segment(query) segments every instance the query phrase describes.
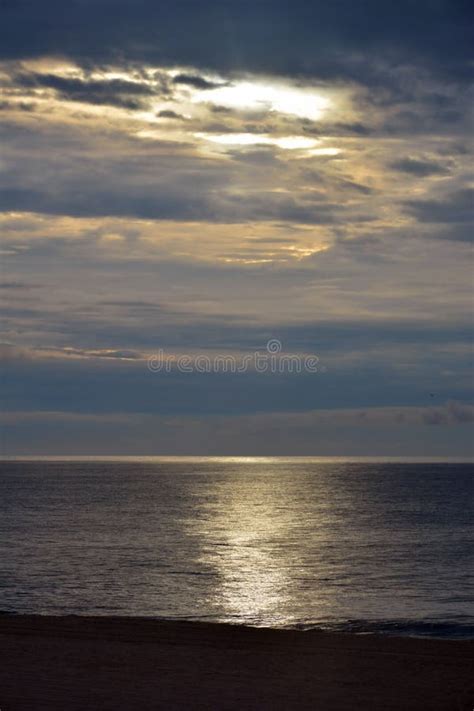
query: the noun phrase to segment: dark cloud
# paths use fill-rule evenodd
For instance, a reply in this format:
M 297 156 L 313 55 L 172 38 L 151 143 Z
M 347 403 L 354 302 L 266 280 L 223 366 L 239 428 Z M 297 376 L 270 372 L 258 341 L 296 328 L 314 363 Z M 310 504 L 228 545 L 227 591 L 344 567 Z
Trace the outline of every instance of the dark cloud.
M 3 406 L 6 411 L 65 411 L 81 413 L 144 413 L 168 415 L 181 415 L 244 414 L 288 412 L 303 413 L 323 408 L 334 409 L 348 407 L 356 408 L 415 406 L 423 403 L 430 406 L 430 387 L 436 378 L 437 368 L 427 361 L 409 375 L 399 372 L 396 363 L 367 362 L 362 366 L 353 364 L 339 369 L 327 358 L 320 362 L 328 365 L 327 371 L 318 373 L 260 373 L 250 370 L 246 373 L 214 372 L 208 373 L 168 371 L 150 372 L 145 360 L 139 360 L 134 349 L 113 349 L 108 352 L 70 348 L 70 355 L 50 357 L 42 352 L 21 354 L 17 348 L 4 362 Z M 447 422 L 463 424 L 472 420 L 472 410 L 469 406 L 469 393 L 449 383 L 437 382 L 437 392 L 441 402 L 455 398 L 459 403 L 443 414 Z
M 474 189 L 468 188 L 454 191 L 443 199 L 435 199 L 413 200 L 404 202 L 406 211 L 412 215 L 419 221 L 425 223 L 458 223 L 463 224 L 468 223 L 472 224 L 474 217 Z
M 447 403 L 448 410 L 453 421 L 460 424 L 474 421 L 474 407 L 471 405 L 455 401 Z
M 440 238 L 457 242 L 471 243 L 474 238 L 474 231 L 472 222 L 470 221 L 465 223 L 449 225 L 443 225 L 439 232 L 435 232 L 435 236 L 440 237 Z
M 130 190 L 116 186 L 115 190 L 109 189 L 97 191 L 93 186 L 82 185 L 82 192 L 75 193 L 71 184 L 65 186 L 60 194 L 54 194 L 52 190 L 43 191 L 18 187 L 0 189 L 0 211 L 12 210 L 38 212 L 55 215 L 68 215 L 78 217 L 105 217 L 109 216 L 130 217 L 137 217 L 145 219 L 170 220 L 216 221 L 240 220 L 237 211 L 233 217 L 231 211 L 221 209 L 219 217 L 215 205 L 210 204 L 203 191 L 195 195 L 183 195 L 179 191 L 160 186 L 137 185 Z
M 16 187 L 0 188 L 0 211 L 23 211 L 59 215 L 102 217 L 114 216 L 161 220 L 204 221 L 218 223 L 238 223 L 256 220 L 261 221 L 273 220 L 305 224 L 326 225 L 347 222 L 349 209 L 343 205 L 319 199 L 317 195 L 307 196 L 303 193 L 292 196 L 261 191 L 247 197 L 244 203 L 239 195 L 223 191 L 211 195 L 205 181 L 192 187 L 186 184 L 186 191 L 182 190 L 183 183 L 178 177 L 174 187 L 162 183 L 150 185 L 144 182 L 135 184 L 119 184 L 102 187 L 84 177 L 84 180 L 66 180 L 54 190 L 52 186 L 44 190 Z M 376 218 L 370 213 L 351 214 L 351 222 L 366 222 Z
M 427 160 L 418 159 L 407 157 L 394 162 L 390 165 L 393 169 L 419 177 L 428 177 L 434 175 L 443 175 L 449 172 L 449 170 L 445 164 L 439 162 Z
M 385 56 L 393 63 L 420 63 L 467 80 L 470 73 L 466 59 L 471 56 L 472 38 L 472 5 L 465 0 L 404 0 L 384 2 L 366 0 L 357 6 L 350 0 L 338 0 L 332 3 L 301 0 L 241 0 L 234 2 L 181 0 L 171 3 L 158 3 L 153 0 L 93 0 L 46 0 L 40 3 L 28 0 L 3 3 L 0 42 L 3 58 L 20 58 L 53 54 L 70 57 L 85 62 L 111 62 L 120 57 L 129 62 L 165 63 L 214 68 L 218 70 L 249 70 L 288 74 L 310 74 L 326 78 L 359 73 L 359 80 L 368 80 L 371 71 L 369 65 L 353 61 L 363 56 L 371 57 Z
M 65 77 L 49 74 L 30 73 L 17 75 L 14 79 L 16 85 L 25 88 L 49 88 L 55 90 L 63 99 L 101 105 L 111 105 L 128 109 L 139 109 L 147 105 L 139 97 L 152 96 L 156 91 L 148 85 L 119 79 L 107 80 L 87 80 L 76 78 Z
M 265 323 L 256 323 L 254 315 L 240 316 L 226 313 L 225 306 L 211 314 L 202 313 L 190 300 L 181 305 L 158 300 L 116 297 L 87 303 L 88 309 L 84 309 L 85 302 L 80 301 L 74 305 L 29 304 L 27 309 L 17 304 L 2 307 L 1 314 L 7 324 L 19 330 L 28 339 L 31 333 L 41 332 L 42 342 L 50 346 L 64 343 L 70 346 L 92 349 L 100 343 L 102 350 L 153 350 L 161 347 L 181 351 L 198 350 L 251 351 L 263 347 L 271 337 L 277 337 L 283 344 L 286 352 L 319 354 L 326 360 L 346 354 L 356 354 L 358 360 L 381 364 L 381 359 L 392 364 L 392 357 L 401 358 L 405 350 L 410 354 L 413 348 L 421 353 L 420 370 L 427 369 L 424 352 L 426 348 L 443 350 L 448 343 L 460 348 L 460 353 L 454 353 L 459 368 L 464 367 L 462 352 L 468 352 L 471 343 L 470 314 L 466 313 L 464 319 L 440 322 L 434 316 L 431 321 L 360 318 L 332 320 L 322 317 L 294 324 L 281 318 L 272 331 Z M 107 280 L 102 265 L 96 272 L 105 286 L 110 289 L 126 274 L 133 284 L 162 281 L 173 268 L 170 263 L 150 266 L 148 271 L 128 269 L 125 273 L 117 264 Z M 222 280 L 224 285 L 239 278 L 243 288 L 252 288 L 252 281 L 264 278 L 264 270 L 249 275 L 245 281 L 242 270 L 217 268 L 201 267 L 200 280 Z M 322 285 L 325 267 L 323 262 L 319 274 L 314 272 L 298 277 L 290 268 L 288 277 L 269 274 L 267 279 L 277 279 L 284 293 L 286 284 L 300 283 L 300 288 L 316 279 Z M 171 280 L 184 285 L 186 277 L 191 278 L 190 269 L 183 268 L 174 272 Z M 441 355 L 434 364 L 437 370 L 441 367 Z M 338 275 L 332 270 L 329 284 Z M 418 367 L 414 376 L 421 377 Z M 386 350 L 389 355 L 378 355 Z
M 303 120 L 302 125 L 304 133 L 317 136 L 324 135 L 329 135 L 337 137 L 352 136 L 358 136 L 360 137 L 369 136 L 377 132 L 375 130 L 372 126 L 358 122 L 348 123 L 326 123 L 321 126 L 316 125 L 312 122 L 308 120 Z
M 6 281 L 4 282 L 0 282 L 0 290 L 22 290 L 36 288 L 36 285 L 30 284 L 24 282 L 14 281 Z
M 162 110 L 157 113 L 157 117 L 162 118 L 181 120 L 184 120 L 185 118 L 184 116 L 172 110 Z
M 211 105 L 209 108 L 212 113 L 223 114 L 231 114 L 233 113 L 233 109 L 226 107 L 218 105 Z
M 370 126 L 360 123 L 357 122 L 353 123 L 342 123 L 336 124 L 329 128 L 330 133 L 337 136 L 338 135 L 344 136 L 345 135 L 365 136 L 369 136 L 373 131 Z
M 227 84 L 220 82 L 213 82 L 206 79 L 198 75 L 182 74 L 177 74 L 173 79 L 173 83 L 183 85 L 190 86 L 197 89 L 204 90 L 214 89 L 221 86 L 225 86 Z
M 444 407 L 432 408 L 423 413 L 423 421 L 427 424 L 440 426 L 450 424 L 466 424 L 474 422 L 474 407 L 467 403 L 453 401 L 448 403 Z
M 466 110 L 459 109 L 446 112 L 441 112 L 431 111 L 420 106 L 416 106 L 416 96 L 411 104 L 411 108 L 402 109 L 396 112 L 387 120 L 384 123 L 380 133 L 393 136 L 404 135 L 412 135 L 426 136 L 427 132 L 444 133 L 447 137 L 457 133 L 462 134 L 463 130 L 463 125 L 466 118 Z M 459 101 L 464 101 L 462 97 Z
M 428 443 L 432 456 L 460 456 L 470 460 L 471 452 L 466 435 L 467 427 L 427 427 L 423 419 L 426 410 L 415 408 L 392 409 L 374 408 L 370 410 L 319 410 L 303 414 L 287 413 L 265 413 L 247 416 L 182 416 L 178 417 L 137 413 L 74 413 L 65 411 L 43 412 L 18 412 L 2 417 L 3 429 L 7 436 L 6 454 L 20 455 L 57 454 L 109 455 L 112 451 L 115 455 L 179 453 L 183 455 L 234 455 L 239 451 L 254 456 L 263 455 L 350 456 L 367 455 L 366 442 L 371 441 L 371 456 L 390 456 L 396 452 L 408 456 L 426 456 Z M 404 443 L 403 453 L 397 445 L 401 439 Z M 374 441 L 374 426 L 378 434 Z

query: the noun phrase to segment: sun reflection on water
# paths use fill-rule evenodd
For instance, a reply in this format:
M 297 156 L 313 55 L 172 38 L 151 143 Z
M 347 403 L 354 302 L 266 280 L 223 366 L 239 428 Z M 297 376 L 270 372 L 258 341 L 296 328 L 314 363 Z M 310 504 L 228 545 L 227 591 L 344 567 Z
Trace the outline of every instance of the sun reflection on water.
M 232 477 L 220 483 L 218 499 L 213 507 L 212 522 L 208 521 L 209 528 L 203 533 L 210 545 L 205 554 L 206 562 L 212 564 L 217 573 L 218 585 L 215 591 L 216 601 L 225 619 L 237 619 L 257 622 L 263 618 L 277 622 L 282 620 L 288 598 L 290 585 L 289 574 L 293 562 L 288 555 L 287 539 L 291 535 L 292 519 L 288 512 L 286 486 L 275 487 L 270 474 L 256 481 L 249 477 Z M 247 465 L 253 458 L 244 458 Z M 243 463 L 240 458 L 236 464 Z

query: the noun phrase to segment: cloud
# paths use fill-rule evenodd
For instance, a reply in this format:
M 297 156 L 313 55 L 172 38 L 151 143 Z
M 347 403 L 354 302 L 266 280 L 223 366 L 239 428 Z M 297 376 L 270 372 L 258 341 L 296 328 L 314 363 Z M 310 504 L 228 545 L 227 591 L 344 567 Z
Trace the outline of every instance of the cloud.
M 0 111 L 7 112 L 16 111 L 31 112 L 35 112 L 35 104 L 24 101 L 16 102 L 0 101 Z
M 23 282 L 15 281 L 5 281 L 0 283 L 0 290 L 28 290 L 36 287 L 36 285 L 31 284 Z
M 474 217 L 474 190 L 470 188 L 464 188 L 452 192 L 445 197 L 438 199 L 422 199 L 410 200 L 405 202 L 405 209 L 416 218 L 419 222 L 428 223 L 448 223 L 468 223 L 472 224 Z
M 4 7 L 0 44 L 4 58 L 43 56 L 49 54 L 72 57 L 83 62 L 109 63 L 119 55 L 131 62 L 166 63 L 223 70 L 311 74 L 319 74 L 326 78 L 335 78 L 353 73 L 363 80 L 371 72 L 367 66 L 362 73 L 360 63 L 354 67 L 354 59 L 363 55 L 373 57 L 385 53 L 395 64 L 401 57 L 406 62 L 415 61 L 434 67 L 443 72 L 468 77 L 467 59 L 470 55 L 469 28 L 471 9 L 463 2 L 421 0 L 414 5 L 410 0 L 403 0 L 396 5 L 367 0 L 363 12 L 355 12 L 353 3 L 346 0 L 334 4 L 281 0 L 266 0 L 256 3 L 245 0 L 224 4 L 218 0 L 206 0 L 198 5 L 185 0 L 164 4 L 146 0 L 138 0 L 133 5 L 126 0 L 114 1 L 112 13 L 109 0 L 97 0 L 93 3 L 81 0 L 71 0 L 66 10 L 59 0 L 47 0 L 39 6 L 28 2 L 10 2 Z
M 32 73 L 17 75 L 14 79 L 15 84 L 26 89 L 47 88 L 55 90 L 61 98 L 71 101 L 78 101 L 92 104 L 116 106 L 122 108 L 134 110 L 145 108 L 146 104 L 141 97 L 150 97 L 156 93 L 154 89 L 146 84 L 118 79 L 102 80 L 86 80 L 49 74 Z
M 390 166 L 395 170 L 413 175 L 419 177 L 426 177 L 434 175 L 444 175 L 448 173 L 449 169 L 445 164 L 438 162 L 407 157 L 393 162 Z
M 175 84 L 189 86 L 201 90 L 207 90 L 214 89 L 218 88 L 222 86 L 226 86 L 226 83 L 216 82 L 210 81 L 201 76 L 197 75 L 183 74 L 178 74 L 173 77 L 173 83 Z
M 182 120 L 186 118 L 182 115 L 172 110 L 162 110 L 157 113 L 157 117 L 161 118 L 173 119 Z
M 474 406 L 468 404 L 456 402 L 448 402 L 445 406 L 434 408 L 430 408 L 422 413 L 423 422 L 429 425 L 434 425 L 438 426 L 450 424 L 464 424 L 474 422 Z
M 298 326 L 289 324 L 269 331 L 265 322 L 258 326 L 249 322 L 229 323 L 228 315 L 208 318 L 191 313 L 169 317 L 136 310 L 134 305 L 114 311 L 51 313 L 15 313 L 15 325 L 22 328 L 27 340 L 40 332 L 43 345 L 49 341 L 49 347 L 31 348 L 5 347 L 3 402 L 6 410 L 46 409 L 51 410 L 71 409 L 77 412 L 141 412 L 172 415 L 249 414 L 259 412 L 303 412 L 316 409 L 432 406 L 434 393 L 437 401 L 470 399 L 469 368 L 470 333 L 468 328 L 436 325 L 423 329 L 410 324 L 358 323 L 347 324 L 313 323 Z M 234 354 L 240 363 L 243 356 L 264 350 L 270 336 L 279 338 L 283 344 L 283 353 L 318 356 L 318 373 L 271 370 L 261 373 L 251 367 L 244 373 L 222 372 L 180 372 L 176 365 L 168 371 L 150 372 L 147 366 L 148 357 L 162 348 L 167 358 L 185 355 L 193 361 L 200 354 L 228 356 Z M 453 410 L 448 417 L 461 420 L 464 412 Z M 100 348 L 95 344 L 100 333 Z M 437 417 L 437 408 L 430 410 Z
M 388 456 L 398 455 L 427 457 L 426 446 L 434 457 L 453 456 L 471 458 L 471 450 L 466 445 L 466 427 L 452 422 L 432 428 L 429 423 L 429 408 L 374 408 L 370 410 L 323 410 L 300 413 L 289 412 L 274 414 L 261 413 L 248 416 L 173 417 L 134 413 L 73 413 L 65 411 L 19 411 L 0 415 L 0 422 L 8 436 L 6 453 L 18 454 L 109 455 L 137 454 L 182 455 L 234 455 L 238 453 L 250 455 L 349 456 L 366 455 L 367 441 L 371 441 L 371 456 Z M 405 447 L 401 451 L 398 443 L 402 437 Z M 453 451 L 449 445 L 454 443 L 457 448 Z M 81 445 L 87 441 L 87 450 Z
M 63 156 L 48 156 L 46 150 L 41 157 L 41 168 L 34 156 L 25 154 L 21 161 L 12 152 L 11 165 L 16 161 L 14 172 L 2 186 L 0 181 L 0 207 L 1 211 L 32 212 L 56 215 L 84 216 L 126 216 L 159 220 L 204 221 L 220 223 L 244 223 L 248 221 L 284 221 L 304 224 L 321 225 L 351 220 L 356 222 L 373 220 L 370 210 L 349 209 L 347 205 L 303 189 L 276 191 L 271 183 L 265 185 L 264 165 L 257 171 L 247 174 L 245 189 L 233 190 L 233 182 L 243 179 L 236 174 L 236 167 L 231 163 L 193 153 L 192 147 L 187 154 L 180 143 L 152 141 L 148 145 L 149 151 L 145 156 L 137 141 L 117 141 L 117 149 L 123 149 L 114 154 L 112 146 L 102 145 L 101 170 L 99 175 L 94 169 L 96 162 L 96 147 L 92 144 L 83 146 L 84 137 L 79 137 L 78 145 L 71 144 Z M 160 164 L 161 171 L 150 175 L 150 160 L 153 155 Z M 33 138 L 34 151 L 38 153 L 38 140 Z M 41 171 L 44 180 L 38 180 L 39 174 L 35 171 Z M 263 177 L 259 185 L 259 174 Z

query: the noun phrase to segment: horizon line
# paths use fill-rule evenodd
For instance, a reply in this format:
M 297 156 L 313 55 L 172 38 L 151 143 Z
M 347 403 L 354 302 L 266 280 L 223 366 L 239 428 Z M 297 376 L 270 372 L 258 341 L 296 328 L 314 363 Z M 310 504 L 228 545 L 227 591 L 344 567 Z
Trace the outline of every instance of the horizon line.
M 188 455 L 166 454 L 135 454 L 131 455 L 113 454 L 106 455 L 96 454 L 83 455 L 55 454 L 17 454 L 13 455 L 0 455 L 0 462 L 17 461 L 132 461 L 148 460 L 150 461 L 209 460 L 248 461 L 269 460 L 293 460 L 344 461 L 387 461 L 412 463 L 474 463 L 474 456 L 435 456 L 413 455 L 242 455 Z

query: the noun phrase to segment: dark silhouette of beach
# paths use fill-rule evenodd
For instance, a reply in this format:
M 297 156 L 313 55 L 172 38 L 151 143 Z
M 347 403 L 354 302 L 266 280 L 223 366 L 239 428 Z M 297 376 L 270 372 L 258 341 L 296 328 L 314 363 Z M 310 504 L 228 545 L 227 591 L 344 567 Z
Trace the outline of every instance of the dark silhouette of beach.
M 474 641 L 455 641 L 262 629 L 213 624 L 120 618 L 12 616 L 3 614 L 0 618 L 0 707 L 2 711 L 112 711 L 140 709 L 272 710 L 315 709 L 323 711 L 446 710 L 472 710 Z

